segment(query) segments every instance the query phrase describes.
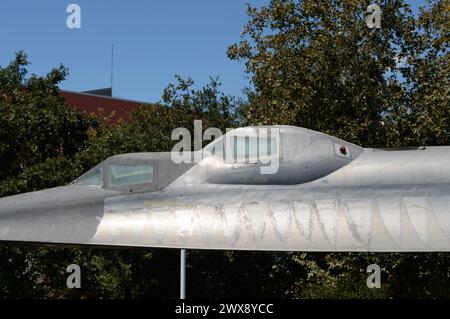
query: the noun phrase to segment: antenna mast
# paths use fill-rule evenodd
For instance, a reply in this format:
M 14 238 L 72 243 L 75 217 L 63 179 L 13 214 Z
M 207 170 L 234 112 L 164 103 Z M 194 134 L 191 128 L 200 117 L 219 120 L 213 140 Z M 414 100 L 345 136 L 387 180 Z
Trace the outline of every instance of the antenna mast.
M 112 44 L 111 51 L 111 77 L 110 82 L 111 90 L 111 94 L 112 96 L 113 86 L 113 75 L 114 59 L 114 44 Z

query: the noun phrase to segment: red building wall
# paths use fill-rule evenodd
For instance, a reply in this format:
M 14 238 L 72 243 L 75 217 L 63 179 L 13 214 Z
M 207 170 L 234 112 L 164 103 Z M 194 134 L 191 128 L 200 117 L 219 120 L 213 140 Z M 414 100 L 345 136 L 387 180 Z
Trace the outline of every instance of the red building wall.
M 125 121 L 129 120 L 128 112 L 140 105 L 147 104 L 144 102 L 134 101 L 99 95 L 61 90 L 61 93 L 64 98 L 67 105 L 84 111 L 89 114 L 98 114 L 101 109 L 107 115 L 109 115 L 115 111 L 115 115 L 112 119 L 113 124 L 114 123 L 121 118 Z

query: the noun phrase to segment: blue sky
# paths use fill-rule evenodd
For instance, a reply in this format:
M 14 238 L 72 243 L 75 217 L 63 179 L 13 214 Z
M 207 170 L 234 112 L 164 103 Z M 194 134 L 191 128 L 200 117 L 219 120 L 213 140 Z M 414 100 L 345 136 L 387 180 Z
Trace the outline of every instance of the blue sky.
M 243 88 L 248 85 L 243 64 L 238 62 L 229 60 L 226 55 L 227 46 L 240 40 L 240 34 L 247 19 L 245 2 L 236 0 L 129 0 L 42 0 L 36 1 L 0 0 L 0 65 L 6 65 L 18 50 L 24 50 L 32 63 L 30 73 L 44 74 L 61 62 L 68 67 L 70 72 L 68 79 L 62 83 L 61 88 L 76 91 L 108 87 L 110 82 L 111 44 L 115 46 L 114 71 L 114 95 L 123 98 L 152 102 L 159 101 L 164 87 L 174 80 L 174 74 L 192 77 L 198 86 L 208 83 L 209 76 L 219 76 L 222 83 L 222 90 L 229 94 L 241 96 Z M 66 25 L 67 16 L 66 7 L 72 3 L 77 3 L 81 8 L 81 29 L 69 29 Z M 259 6 L 266 4 L 270 0 L 248 0 L 252 5 Z M 424 1 L 408 1 L 415 8 Z

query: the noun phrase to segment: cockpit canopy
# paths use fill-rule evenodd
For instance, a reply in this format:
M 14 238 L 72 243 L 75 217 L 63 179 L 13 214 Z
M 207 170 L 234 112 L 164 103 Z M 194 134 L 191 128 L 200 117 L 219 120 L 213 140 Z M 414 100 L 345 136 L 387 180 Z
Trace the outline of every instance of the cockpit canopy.
M 206 146 L 203 153 L 210 154 L 203 161 L 203 175 L 207 183 L 228 184 L 271 184 L 276 185 L 299 184 L 314 180 L 325 176 L 347 164 L 360 155 L 362 148 L 358 146 L 325 134 L 303 128 L 288 126 L 261 126 L 257 127 L 246 127 L 233 130 Z
M 108 187 L 121 187 L 131 185 L 137 185 L 141 184 L 152 183 L 153 179 L 153 163 L 124 164 L 114 164 L 112 163 L 108 165 L 107 179 L 108 183 Z M 103 187 L 104 178 L 103 173 L 103 165 L 99 165 L 93 170 L 79 178 L 75 183 L 77 184 L 88 185 Z
M 74 181 L 72 184 L 77 185 L 87 185 L 111 190 L 131 192 L 156 191 L 162 189 L 168 185 L 174 180 L 188 170 L 193 165 L 188 163 L 176 164 L 171 161 L 170 153 L 132 153 L 128 154 L 124 154 L 111 157 L 90 170 Z
M 188 152 L 186 161 L 173 160 L 177 152 L 157 153 L 133 153 L 114 156 L 101 163 L 72 183 L 76 185 L 89 185 L 106 189 L 125 192 L 148 192 L 161 190 L 188 171 L 192 167 L 199 164 L 197 168 L 186 175 L 190 182 L 220 184 L 256 184 L 277 185 L 300 184 L 321 178 L 348 164 L 362 152 L 362 148 L 358 146 L 325 134 L 302 128 L 287 126 L 269 126 L 265 127 L 248 127 L 235 129 L 216 139 L 202 150 L 197 152 Z

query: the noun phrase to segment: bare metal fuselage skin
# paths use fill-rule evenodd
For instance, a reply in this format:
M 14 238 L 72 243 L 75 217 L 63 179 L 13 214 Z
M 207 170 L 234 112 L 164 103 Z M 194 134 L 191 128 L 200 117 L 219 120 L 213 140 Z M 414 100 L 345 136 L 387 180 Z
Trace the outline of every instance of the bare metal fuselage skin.
M 415 150 L 390 151 L 362 148 L 327 135 L 305 129 L 285 126 L 277 126 L 281 133 L 277 146 L 280 154 L 279 169 L 273 174 L 261 176 L 259 163 L 225 163 L 214 156 L 207 156 L 196 164 L 172 164 L 169 153 L 155 153 L 127 154 L 109 158 L 102 170 L 107 172 L 112 163 L 135 163 L 152 162 L 155 168 L 154 179 L 147 185 L 128 186 L 119 189 L 109 188 L 107 175 L 102 187 L 74 183 L 64 187 L 7 197 L 0 200 L 0 240 L 5 241 L 59 244 L 251 250 L 301 251 L 450 251 L 450 147 L 428 147 Z M 251 135 L 255 128 L 236 129 L 236 134 Z

